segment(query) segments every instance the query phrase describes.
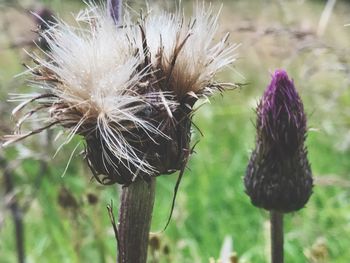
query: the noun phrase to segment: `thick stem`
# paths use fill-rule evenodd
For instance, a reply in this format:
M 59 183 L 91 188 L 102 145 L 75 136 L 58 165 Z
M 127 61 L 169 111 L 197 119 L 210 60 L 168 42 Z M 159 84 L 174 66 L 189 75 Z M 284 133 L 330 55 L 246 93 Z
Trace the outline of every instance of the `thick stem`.
M 274 263 L 283 263 L 284 261 L 284 253 L 283 249 L 284 245 L 283 228 L 283 213 L 278 212 L 274 211 L 270 211 L 271 234 L 271 262 Z
M 121 203 L 119 211 L 118 236 L 118 263 L 146 263 L 147 257 L 148 242 L 154 201 L 156 180 L 154 177 L 148 183 L 143 180 L 138 180 L 127 187 L 122 188 Z

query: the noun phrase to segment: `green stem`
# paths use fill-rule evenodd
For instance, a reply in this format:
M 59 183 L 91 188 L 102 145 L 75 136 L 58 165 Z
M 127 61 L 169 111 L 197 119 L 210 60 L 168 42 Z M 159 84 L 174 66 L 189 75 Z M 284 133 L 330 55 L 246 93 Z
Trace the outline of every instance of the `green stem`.
M 12 214 L 14 225 L 15 232 L 14 236 L 16 240 L 17 262 L 20 263 L 25 263 L 25 240 L 24 231 L 23 214 L 22 209 L 19 204 L 16 196 L 14 195 L 10 203 L 9 204 L 9 208 Z M 15 190 L 15 186 L 13 180 L 13 174 L 11 174 L 12 169 L 1 156 L 0 159 L 0 166 L 4 168 L 4 173 L 3 175 L 4 179 L 5 193 L 10 196 Z
M 283 213 L 278 212 L 274 211 L 270 211 L 271 234 L 271 262 L 274 263 L 283 263 L 284 261 L 284 253 L 283 249 L 284 245 L 283 228 Z
M 148 183 L 143 180 L 137 180 L 127 187 L 123 187 L 121 197 L 121 203 L 119 211 L 118 238 L 118 263 L 146 263 L 147 257 L 148 242 L 153 209 L 155 194 L 156 178 L 152 178 Z

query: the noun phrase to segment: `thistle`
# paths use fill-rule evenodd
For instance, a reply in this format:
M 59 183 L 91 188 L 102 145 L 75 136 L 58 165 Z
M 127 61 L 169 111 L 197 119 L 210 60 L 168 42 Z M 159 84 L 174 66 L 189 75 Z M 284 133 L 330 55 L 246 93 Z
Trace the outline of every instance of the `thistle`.
M 308 200 L 312 192 L 313 180 L 310 165 L 307 158 L 307 150 L 304 144 L 307 130 L 305 115 L 302 102 L 294 86 L 294 83 L 288 77 L 286 72 L 282 70 L 278 70 L 273 74 L 271 83 L 267 88 L 257 108 L 257 120 L 256 127 L 257 131 L 256 146 L 251 156 L 244 180 L 246 191 L 254 205 L 269 210 L 273 210 L 281 212 L 289 212 L 298 210 L 304 207 Z
M 256 127 L 257 131 L 256 146 L 252 154 L 249 162 L 244 180 L 246 191 L 254 205 L 270 211 L 271 233 L 271 255 L 272 263 L 283 263 L 284 259 L 283 252 L 283 213 L 295 211 L 303 208 L 309 199 L 312 193 L 313 182 L 311 170 L 307 157 L 307 150 L 304 144 L 307 132 L 306 119 L 302 102 L 294 86 L 294 83 L 288 77 L 287 73 L 282 70 L 276 70 L 272 77 L 272 81 L 266 90 L 257 108 L 257 120 Z
M 216 91 L 225 89 L 225 85 L 214 81 L 215 74 L 235 60 L 234 52 L 236 45 L 228 45 L 226 36 L 217 43 L 213 43 L 213 38 L 217 30 L 217 16 L 213 16 L 212 11 L 203 6 L 197 7 L 195 15 L 187 22 L 180 13 L 176 14 L 163 13 L 136 18 L 137 23 L 126 10 L 122 22 L 118 22 L 120 8 L 116 4 L 108 3 L 109 8 L 90 5 L 87 10 L 80 12 L 76 18 L 77 26 L 71 26 L 62 21 L 47 25 L 48 29 L 42 32 L 42 37 L 48 45 L 49 52 L 42 52 L 41 56 L 32 55 L 36 66 L 28 69 L 32 75 L 31 84 L 40 88 L 41 93 L 12 95 L 12 100 L 21 102 L 13 111 L 13 115 L 18 118 L 15 134 L 4 137 L 4 146 L 41 132 L 54 126 L 63 127 L 68 133 L 64 144 L 69 143 L 75 134 L 84 137 L 86 152 L 86 159 L 95 177 L 101 183 L 106 184 L 119 183 L 127 186 L 139 178 L 146 180 L 161 174 L 167 174 L 182 169 L 189 151 L 190 129 L 194 103 L 201 98 L 206 98 Z M 35 129 L 24 132 L 22 126 L 30 118 L 38 123 Z M 24 112 L 30 105 L 32 108 Z
M 141 15 L 134 20 L 126 9 L 121 20 L 121 1 L 109 1 L 105 6 L 99 7 L 91 4 L 75 18 L 77 26 L 71 26 L 60 20 L 50 26 L 41 34 L 48 47 L 48 52 L 43 51 L 41 56 L 32 55 L 36 66 L 28 68 L 31 75 L 31 84 L 41 89 L 41 93 L 12 95 L 12 100 L 21 102 L 13 111 L 13 115 L 18 118 L 15 134 L 3 137 L 4 146 L 21 140 L 55 126 L 63 128 L 67 134 L 64 144 L 69 143 L 75 135 L 82 137 L 85 145 L 85 158 L 96 180 L 104 185 L 116 183 L 126 186 L 122 190 L 117 233 L 118 245 L 118 262 L 146 263 L 148 239 L 155 192 L 155 177 L 164 174 L 169 174 L 180 170 L 181 177 L 191 152 L 190 141 L 192 118 L 196 101 L 200 99 L 207 99 L 215 92 L 224 90 L 228 84 L 218 82 L 214 80 L 216 73 L 235 61 L 235 50 L 237 46 L 227 43 L 228 35 L 215 44 L 213 40 L 218 28 L 218 16 L 203 6 L 198 6 L 192 18 L 187 21 L 180 12 L 175 14 L 166 13 Z M 23 131 L 23 127 L 31 118 L 36 124 L 28 131 Z M 31 107 L 28 111 L 24 111 L 27 107 Z

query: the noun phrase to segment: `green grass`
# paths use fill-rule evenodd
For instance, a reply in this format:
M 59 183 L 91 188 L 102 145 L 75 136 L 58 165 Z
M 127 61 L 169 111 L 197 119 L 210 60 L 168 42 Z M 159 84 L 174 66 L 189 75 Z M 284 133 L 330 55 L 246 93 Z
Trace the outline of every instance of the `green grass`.
M 312 34 L 306 39 L 298 39 L 282 30 L 271 34 L 261 35 L 265 28 L 309 30 L 314 33 L 324 4 L 316 1 L 306 1 L 302 4 L 292 1 L 283 5 L 275 4 L 266 5 L 261 2 L 243 0 L 225 4 L 222 14 L 223 31 L 230 29 L 232 41 L 241 42 L 240 57 L 235 66 L 245 79 L 233 71 L 226 71 L 221 77 L 231 80 L 248 83 L 244 88 L 226 92 L 223 97 L 218 96 L 199 110 L 194 120 L 205 136 L 200 136 L 198 131 L 194 130 L 193 142 L 200 140 L 190 161 L 179 190 L 173 217 L 167 230 L 159 234 L 163 250 L 156 252 L 161 255 L 161 262 L 209 262 L 210 257 L 218 258 L 223 241 L 226 236 L 231 236 L 241 262 L 266 263 L 269 255 L 268 213 L 252 206 L 244 190 L 242 181 L 255 138 L 254 124 L 255 118 L 254 107 L 270 79 L 269 72 L 281 67 L 286 68 L 292 77 L 304 101 L 311 129 L 307 141 L 313 173 L 319 183 L 305 209 L 285 217 L 285 244 L 286 262 L 319 262 L 346 263 L 350 261 L 350 199 L 349 178 L 350 174 L 349 147 L 343 147 L 349 135 L 350 117 L 349 75 L 340 66 L 350 65 L 348 58 L 349 29 L 342 26 L 348 22 L 349 7 L 346 3 L 338 2 L 325 35 L 320 38 Z M 74 158 L 65 176 L 60 177 L 75 143 L 63 149 L 55 159 L 48 162 L 49 168 L 37 186 L 33 186 L 40 168 L 39 160 L 27 159 L 13 174 L 19 201 L 23 203 L 34 193 L 35 197 L 24 217 L 27 262 L 115 262 L 115 239 L 105 206 L 113 200 L 116 213 L 118 205 L 118 191 L 116 186 L 102 187 L 91 179 L 91 174 L 79 156 Z M 167 221 L 177 174 L 157 178 L 157 193 L 152 228 L 153 233 L 161 231 Z M 16 249 L 10 213 L 0 201 L 0 215 L 5 219 L 0 228 L 0 262 L 11 263 L 16 261 Z M 14 51 L 0 51 L 1 94 L 6 94 L 10 86 L 10 77 L 20 71 L 21 57 Z M 52 156 L 54 151 L 35 142 L 23 144 L 40 155 Z M 65 188 L 70 192 L 78 206 L 61 206 L 58 200 Z M 326 260 L 307 260 L 318 250 L 324 253 Z M 87 196 L 91 192 L 99 198 L 97 204 L 89 204 Z M 312 49 L 304 52 L 295 52 L 299 47 L 311 42 Z M 248 32 L 236 29 L 251 23 L 254 29 Z M 70 9 L 57 1 L 53 4 L 61 11 Z M 16 153 L 12 148 L 6 154 L 10 160 L 15 158 Z M 330 46 L 327 50 L 318 47 L 320 43 Z M 170 249 L 170 253 L 163 253 L 164 245 Z M 0 200 L 4 200 L 4 193 L 1 189 Z M 37 136 L 37 141 L 45 137 Z

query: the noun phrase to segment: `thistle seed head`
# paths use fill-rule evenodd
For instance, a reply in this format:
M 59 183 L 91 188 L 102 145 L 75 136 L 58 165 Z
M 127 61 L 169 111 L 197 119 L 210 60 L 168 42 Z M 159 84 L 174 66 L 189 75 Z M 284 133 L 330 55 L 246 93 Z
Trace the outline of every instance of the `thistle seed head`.
M 254 205 L 269 210 L 273 210 L 283 212 L 288 212 L 298 210 L 305 206 L 312 192 L 313 182 L 310 165 L 307 158 L 307 150 L 304 144 L 307 132 L 306 119 L 302 102 L 294 86 L 293 81 L 289 79 L 287 73 L 282 70 L 278 70 L 273 74 L 271 83 L 267 88 L 257 108 L 257 122 L 256 126 L 257 132 L 256 145 L 250 159 L 244 180 L 246 191 Z
M 212 42 L 217 30 L 217 16 L 203 6 L 197 8 L 196 13 L 190 21 L 186 21 L 181 14 L 151 14 L 133 19 L 126 9 L 122 22 L 116 17 L 119 5 L 115 6 L 109 1 L 107 6 L 98 7 L 91 4 L 75 18 L 77 26 L 71 26 L 62 21 L 52 24 L 42 35 L 49 47 L 49 52 L 42 51 L 42 56 L 32 56 L 37 66 L 28 69 L 32 73 L 31 84 L 41 89 L 41 93 L 12 95 L 12 100 L 21 102 L 12 112 L 18 119 L 16 134 L 3 137 L 6 145 L 15 142 L 54 126 L 62 126 L 68 133 L 65 143 L 70 141 L 74 135 L 81 135 L 85 140 L 87 161 L 96 179 L 103 184 L 117 183 L 128 184 L 139 178 L 147 179 L 151 176 L 173 172 L 182 168 L 189 151 L 190 129 L 194 103 L 199 99 L 208 97 L 215 91 L 224 89 L 225 85 L 215 81 L 214 77 L 217 72 L 235 61 L 235 45 L 229 45 L 226 37 L 217 43 Z M 22 131 L 22 124 L 31 118 L 40 125 L 26 132 Z M 26 107 L 32 107 L 29 111 L 23 112 Z

